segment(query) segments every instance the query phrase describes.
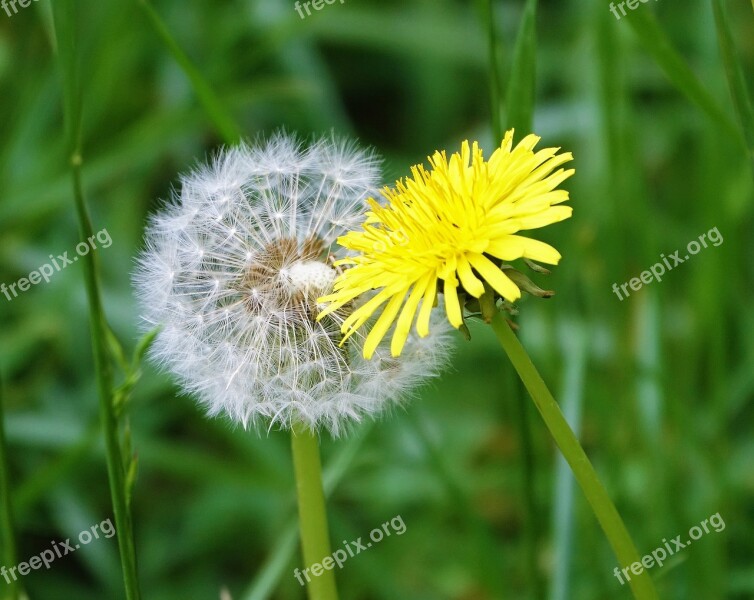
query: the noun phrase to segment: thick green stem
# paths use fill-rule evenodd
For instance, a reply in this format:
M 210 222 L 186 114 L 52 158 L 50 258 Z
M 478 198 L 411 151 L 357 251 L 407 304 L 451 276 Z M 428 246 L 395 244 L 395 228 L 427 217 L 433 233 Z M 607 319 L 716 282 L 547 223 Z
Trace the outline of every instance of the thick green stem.
M 626 567 L 640 561 L 640 557 L 620 516 L 587 456 L 563 415 L 558 405 L 521 344 L 502 315 L 498 313 L 492 321 L 493 330 L 531 396 L 546 425 L 572 470 L 576 479 L 592 508 L 621 566 Z M 629 570 L 629 582 L 635 598 L 642 600 L 656 600 L 658 597 L 648 573 L 643 570 L 640 575 L 635 575 Z
M 323 569 L 321 575 L 313 576 L 311 567 L 317 563 L 321 565 L 324 558 L 330 556 L 331 550 L 329 537 L 318 440 L 315 434 L 305 426 L 295 425 L 292 431 L 292 449 L 296 481 L 299 515 L 299 522 L 303 555 L 305 565 L 304 574 L 299 576 L 307 582 L 308 596 L 310 600 L 338 600 L 334 571 Z

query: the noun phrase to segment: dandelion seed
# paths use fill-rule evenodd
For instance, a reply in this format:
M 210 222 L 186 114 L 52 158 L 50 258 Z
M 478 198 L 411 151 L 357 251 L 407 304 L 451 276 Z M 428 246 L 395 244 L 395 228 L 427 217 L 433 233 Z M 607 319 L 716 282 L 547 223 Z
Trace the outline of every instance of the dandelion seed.
M 197 396 L 211 415 L 226 414 L 245 427 L 263 422 L 288 428 L 298 421 L 313 429 L 325 427 L 337 436 L 346 424 L 380 412 L 404 398 L 418 384 L 437 373 L 448 357 L 447 332 L 438 321 L 438 334 L 426 339 L 410 338 L 403 361 L 389 360 L 387 348 L 376 348 L 373 362 L 362 358 L 364 338 L 357 336 L 342 346 L 340 329 L 357 304 L 345 303 L 322 319 L 318 298 L 331 292 L 337 273 L 332 266 L 330 251 L 337 237 L 356 227 L 367 210 L 366 199 L 373 193 L 379 173 L 374 156 L 349 144 L 323 138 L 306 149 L 292 136 L 278 134 L 258 145 L 244 145 L 221 152 L 210 166 L 203 166 L 182 179 L 181 191 L 152 220 L 147 232 L 147 247 L 139 259 L 135 280 L 146 327 L 163 326 L 152 350 L 152 357 L 177 376 L 186 392 Z

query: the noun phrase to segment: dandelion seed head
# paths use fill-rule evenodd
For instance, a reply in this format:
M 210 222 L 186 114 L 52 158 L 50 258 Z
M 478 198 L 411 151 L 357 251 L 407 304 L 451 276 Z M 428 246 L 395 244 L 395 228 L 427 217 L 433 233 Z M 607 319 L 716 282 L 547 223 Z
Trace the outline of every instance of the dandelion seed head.
M 359 224 L 368 208 L 366 199 L 375 193 L 379 172 L 376 157 L 350 143 L 324 137 L 305 148 L 297 138 L 281 133 L 259 143 L 242 145 L 220 152 L 212 162 L 183 177 L 170 202 L 151 219 L 134 278 L 145 327 L 163 326 L 150 352 L 153 359 L 176 376 L 185 392 L 197 397 L 210 415 L 225 415 L 245 427 L 261 425 L 288 427 L 299 420 L 313 429 L 326 428 L 337 436 L 347 425 L 400 403 L 418 384 L 437 374 L 448 360 L 449 328 L 439 323 L 430 338 L 410 337 L 401 360 L 392 359 L 385 348 L 378 348 L 371 362 L 362 357 L 363 337 L 356 335 L 343 344 L 340 329 L 357 303 L 349 303 L 318 320 L 323 307 L 316 300 L 331 291 L 338 272 L 332 267 L 334 240 Z

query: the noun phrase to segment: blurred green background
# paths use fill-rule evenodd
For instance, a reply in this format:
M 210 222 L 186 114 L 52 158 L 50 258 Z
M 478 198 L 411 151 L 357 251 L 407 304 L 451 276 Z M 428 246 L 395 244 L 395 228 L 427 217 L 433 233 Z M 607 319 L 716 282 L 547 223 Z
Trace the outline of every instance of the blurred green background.
M 522 339 L 575 427 L 643 555 L 718 512 L 727 528 L 707 534 L 652 573 L 662 599 L 754 599 L 754 316 L 752 305 L 754 206 L 752 175 L 728 87 L 708 0 L 659 0 L 636 8 L 659 22 L 657 31 L 614 17 L 603 0 L 540 1 L 537 17 L 535 130 L 547 145 L 574 151 L 577 174 L 565 184 L 572 194 L 573 218 L 536 235 L 559 248 L 565 258 L 549 277 L 534 275 L 537 282 L 558 292 L 554 299 L 522 301 L 518 318 Z M 355 539 L 400 514 L 406 534 L 391 537 L 347 562 L 337 575 L 343 599 L 485 600 L 502 598 L 609 599 L 631 597 L 612 574 L 617 562 L 579 489 L 574 489 L 549 437 L 488 330 L 475 327 L 470 344 L 459 339 L 453 369 L 407 406 L 374 425 L 366 424 L 343 440 L 322 439 L 328 482 L 334 484 L 329 509 L 333 544 Z M 154 0 L 153 8 L 247 137 L 284 127 L 305 134 L 335 130 L 375 147 L 383 156 L 387 184 L 439 147 L 453 150 L 468 136 L 492 148 L 486 27 L 477 3 L 446 0 L 345 0 L 301 20 L 289 0 Z M 294 535 L 294 491 L 288 435 L 278 432 L 244 432 L 221 420 L 209 420 L 163 376 L 147 365 L 128 411 L 140 470 L 133 501 L 136 542 L 144 599 L 303 599 L 292 568 L 302 566 Z M 79 1 L 82 82 L 84 97 L 84 183 L 96 230 L 108 228 L 114 243 L 100 255 L 108 319 L 128 350 L 137 343 L 137 315 L 129 280 L 147 216 L 184 172 L 223 143 L 217 128 L 138 1 Z M 81 263 L 9 302 L 0 295 L 0 363 L 5 379 L 6 426 L 20 561 L 111 517 Z M 70 183 L 60 74 L 49 0 L 42 0 L 10 17 L 0 11 L 0 282 L 12 283 L 78 243 Z M 100 540 L 23 579 L 31 599 L 115 599 L 124 597 L 115 538 Z M 611 290 L 716 226 L 724 239 L 621 302 Z M 754 11 L 746 0 L 727 1 L 734 42 L 752 90 Z M 497 3 L 502 81 L 507 82 L 524 2 Z M 712 104 L 700 107 L 658 63 L 665 41 L 674 47 Z

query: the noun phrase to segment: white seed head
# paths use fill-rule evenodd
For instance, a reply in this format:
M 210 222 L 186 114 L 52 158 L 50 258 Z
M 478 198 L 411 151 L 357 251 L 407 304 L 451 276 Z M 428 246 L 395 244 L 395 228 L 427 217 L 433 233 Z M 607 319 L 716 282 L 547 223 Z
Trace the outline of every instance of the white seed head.
M 280 132 L 266 141 L 224 150 L 213 161 L 182 178 L 180 191 L 150 222 L 134 278 L 146 328 L 163 327 L 150 352 L 153 359 L 177 376 L 185 392 L 196 395 L 211 415 L 225 414 L 245 427 L 263 422 L 284 428 L 299 420 L 313 429 L 325 427 L 337 436 L 347 424 L 400 403 L 413 388 L 438 372 L 448 360 L 450 328 L 440 318 L 427 339 L 413 335 L 400 359 L 391 358 L 388 347 L 380 347 L 371 361 L 362 358 L 363 333 L 341 346 L 340 325 L 354 307 L 347 307 L 318 321 L 317 299 L 330 291 L 337 272 L 330 266 L 336 238 L 359 226 L 368 208 L 366 198 L 376 195 L 379 173 L 376 157 L 347 143 L 324 137 L 306 148 L 295 138 Z

